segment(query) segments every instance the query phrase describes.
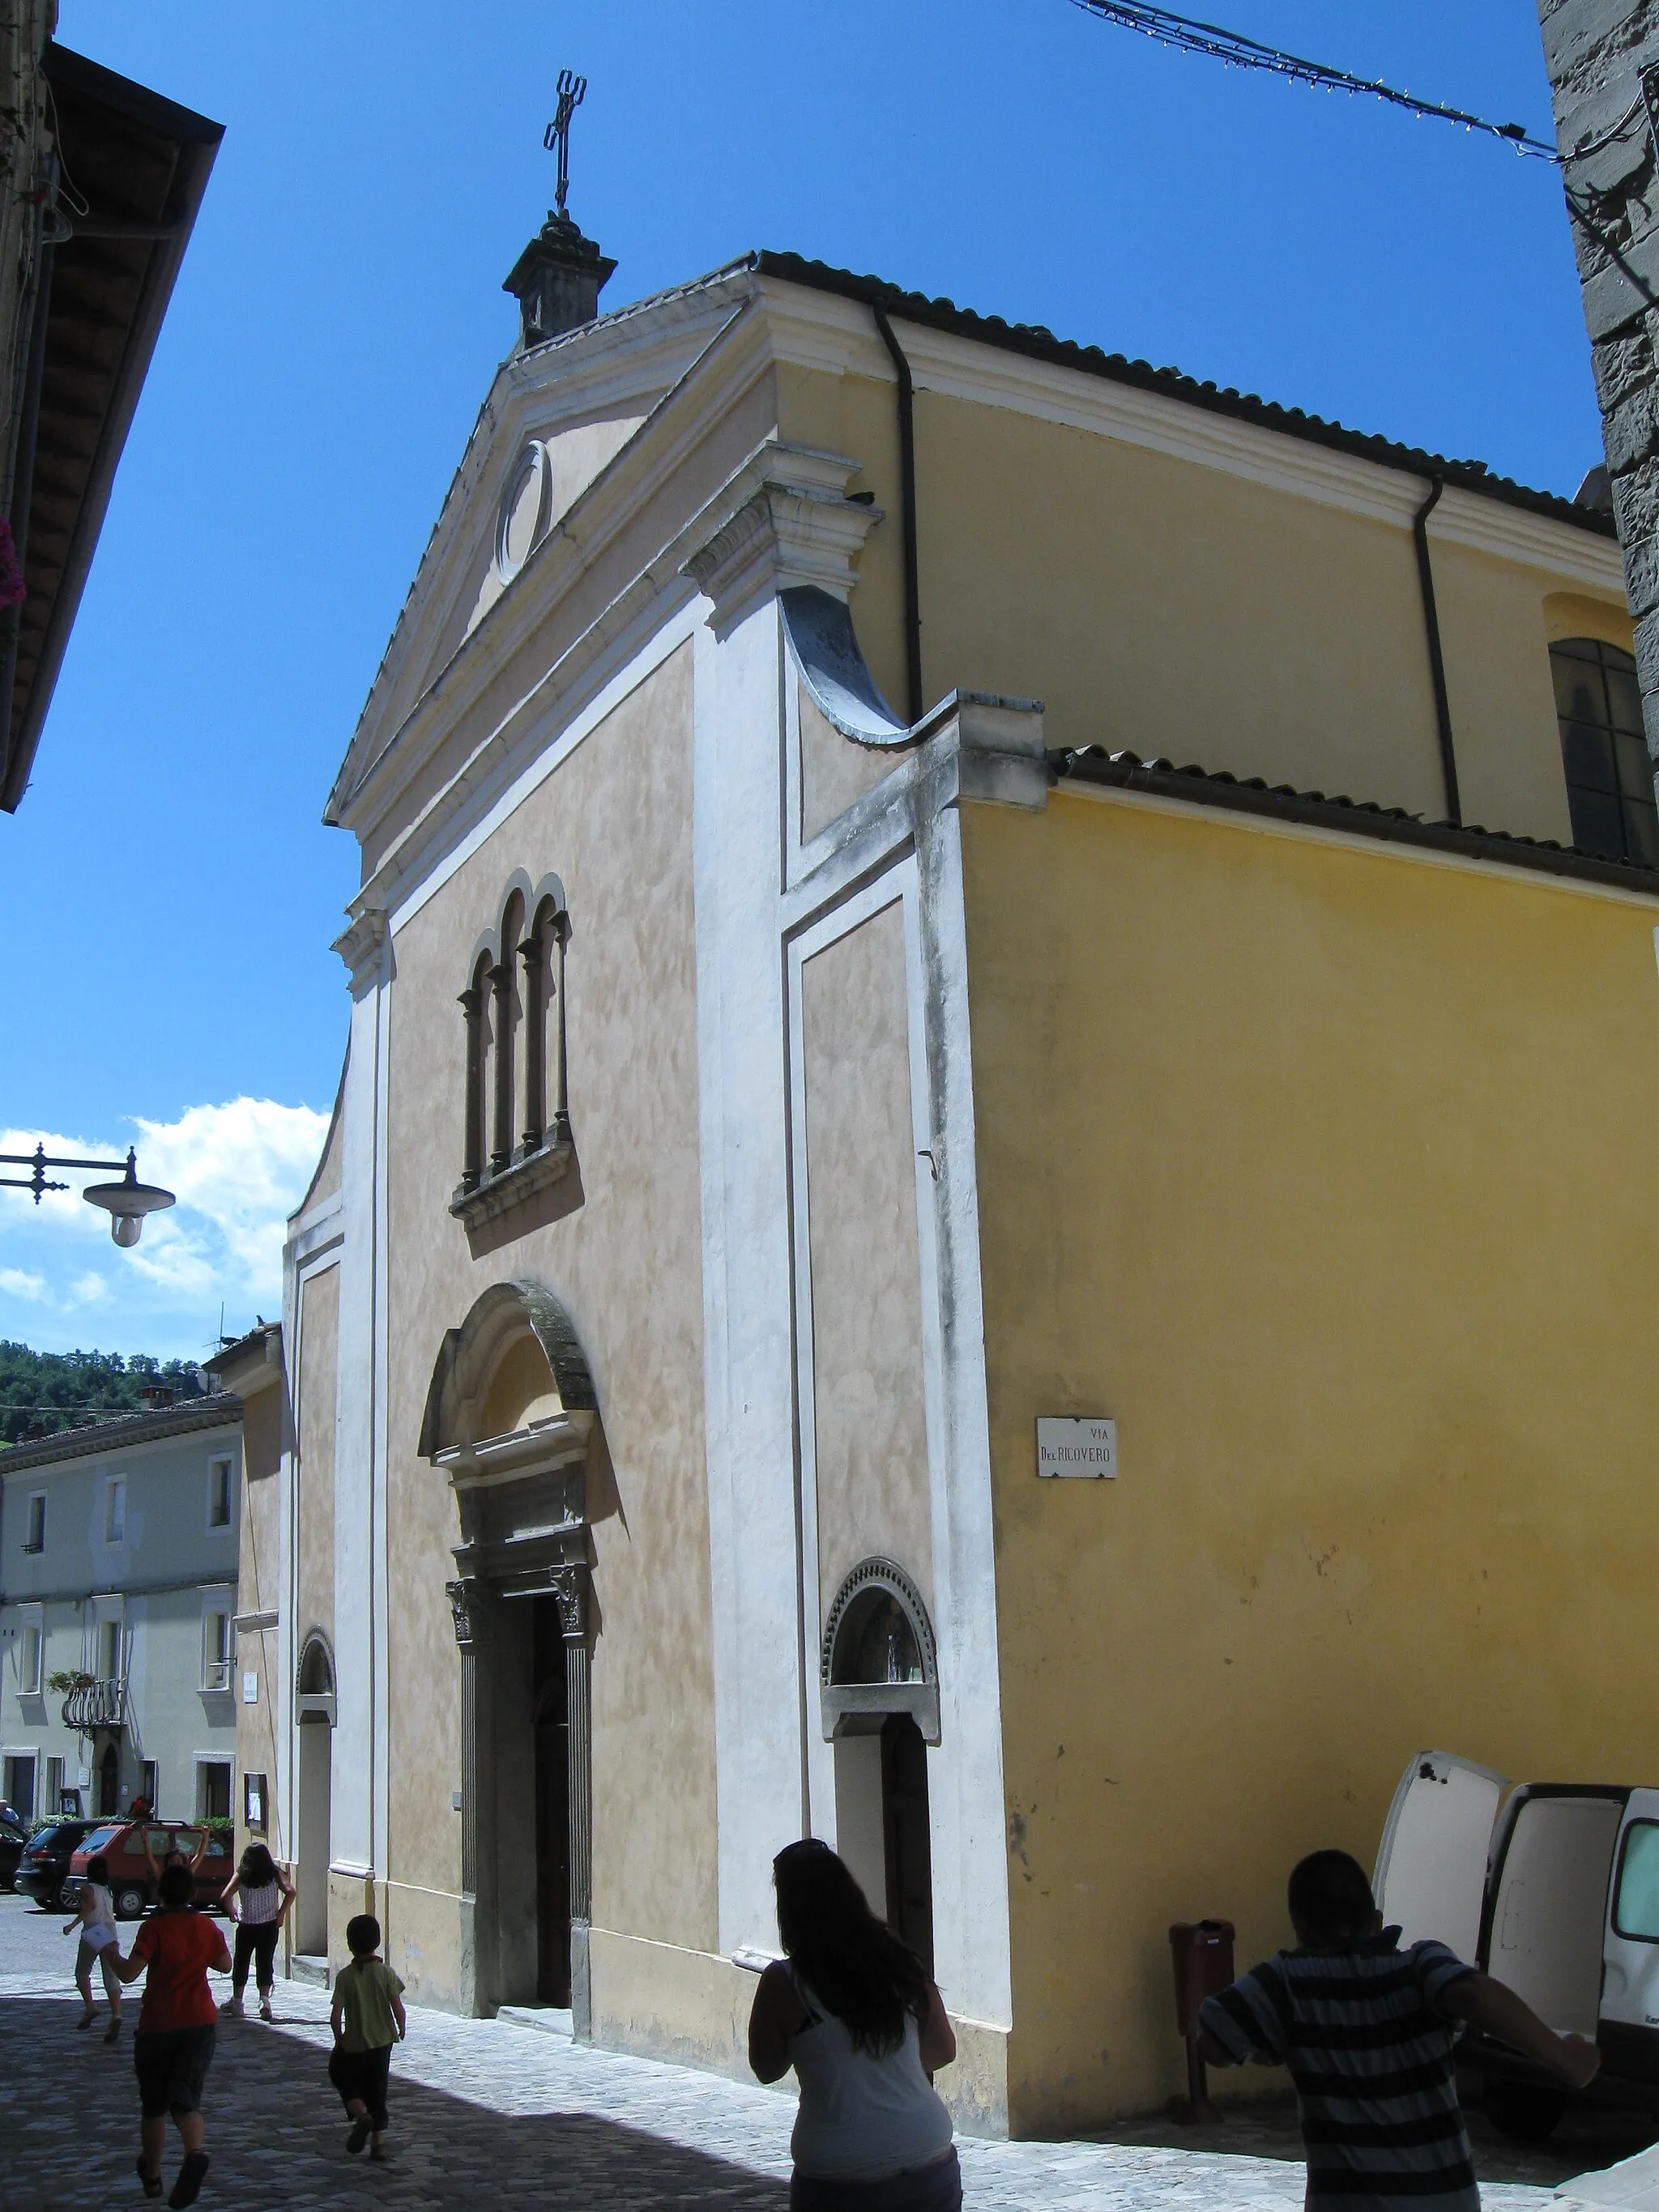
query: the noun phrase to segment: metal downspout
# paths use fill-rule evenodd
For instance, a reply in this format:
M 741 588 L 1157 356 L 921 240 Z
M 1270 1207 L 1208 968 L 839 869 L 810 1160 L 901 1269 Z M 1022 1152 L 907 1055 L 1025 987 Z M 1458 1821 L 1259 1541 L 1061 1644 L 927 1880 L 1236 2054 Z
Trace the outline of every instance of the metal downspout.
M 1443 778 L 1447 820 L 1460 827 L 1462 823 L 1453 733 L 1446 683 L 1432 566 L 1427 532 L 1427 519 L 1438 503 L 1445 487 L 1443 477 L 1431 477 L 1430 493 L 1413 516 L 1413 526 Z
M 896 370 L 898 386 L 897 409 L 902 498 L 902 540 L 905 643 L 908 720 L 914 726 L 921 719 L 923 708 L 914 423 L 914 385 L 909 364 L 895 336 L 884 309 L 878 304 L 872 307 L 876 326 Z

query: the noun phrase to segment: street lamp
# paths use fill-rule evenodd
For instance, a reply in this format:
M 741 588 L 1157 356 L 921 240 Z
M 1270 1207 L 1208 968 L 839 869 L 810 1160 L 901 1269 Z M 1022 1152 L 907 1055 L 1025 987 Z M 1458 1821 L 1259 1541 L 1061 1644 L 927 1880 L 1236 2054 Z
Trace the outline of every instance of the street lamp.
M 32 1172 L 27 1178 L 0 1177 L 0 1185 L 30 1189 L 38 1206 L 44 1192 L 68 1189 L 68 1184 L 46 1179 L 47 1168 L 86 1169 L 125 1171 L 120 1181 L 90 1185 L 82 1193 L 85 1200 L 106 1211 L 111 1216 L 111 1234 L 117 1245 L 129 1249 L 138 1243 L 145 1214 L 173 1206 L 176 1194 L 161 1188 L 137 1182 L 135 1149 L 130 1148 L 125 1162 L 47 1157 L 40 1143 L 33 1155 L 0 1155 L 0 1164 L 30 1166 Z

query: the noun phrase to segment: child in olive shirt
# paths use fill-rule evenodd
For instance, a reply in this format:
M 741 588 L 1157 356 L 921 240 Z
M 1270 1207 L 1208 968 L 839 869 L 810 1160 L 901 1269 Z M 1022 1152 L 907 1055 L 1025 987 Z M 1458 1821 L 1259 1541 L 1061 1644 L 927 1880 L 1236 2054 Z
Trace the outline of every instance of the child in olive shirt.
M 377 1955 L 382 1931 L 374 1916 L 355 1916 L 345 1930 L 352 1961 L 336 1976 L 330 2020 L 336 2044 L 329 2060 L 329 2074 L 353 2122 L 346 2147 L 354 2155 L 372 2140 L 371 2158 L 385 2160 L 384 2135 L 387 2128 L 386 2094 L 392 2047 L 406 2034 L 406 2016 L 401 2002 L 402 1981 Z

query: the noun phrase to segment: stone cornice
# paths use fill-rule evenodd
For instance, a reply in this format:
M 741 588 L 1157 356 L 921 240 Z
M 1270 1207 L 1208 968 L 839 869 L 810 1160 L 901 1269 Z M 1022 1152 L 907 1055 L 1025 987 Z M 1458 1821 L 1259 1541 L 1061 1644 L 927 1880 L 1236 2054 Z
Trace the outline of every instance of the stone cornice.
M 376 960 L 387 937 L 387 917 L 383 908 L 354 901 L 347 928 L 333 941 L 331 948 L 343 959 L 355 987 L 371 962 Z
M 446 1474 L 457 1487 L 487 1487 L 580 1462 L 585 1457 L 597 1417 L 591 1410 L 568 1411 L 524 1430 L 444 1449 L 434 1455 L 433 1464 Z
M 856 580 L 855 564 L 871 529 L 884 518 L 881 509 L 845 498 L 845 487 L 860 470 L 856 459 L 776 443 L 763 448 L 722 495 L 716 527 L 688 556 L 681 566 L 713 604 L 709 623 L 722 637 L 762 599 L 791 586 L 814 586 L 846 602 Z
M 1084 371 L 1026 357 L 907 320 L 894 313 L 917 390 L 1000 408 L 1141 447 L 1407 530 L 1426 481 L 1395 467 Z M 1431 536 L 1530 566 L 1623 600 L 1625 582 L 1618 544 L 1570 525 L 1450 484 L 1436 512 Z M 896 374 L 863 302 L 774 277 L 762 279 L 763 306 L 776 358 L 802 368 L 893 382 Z

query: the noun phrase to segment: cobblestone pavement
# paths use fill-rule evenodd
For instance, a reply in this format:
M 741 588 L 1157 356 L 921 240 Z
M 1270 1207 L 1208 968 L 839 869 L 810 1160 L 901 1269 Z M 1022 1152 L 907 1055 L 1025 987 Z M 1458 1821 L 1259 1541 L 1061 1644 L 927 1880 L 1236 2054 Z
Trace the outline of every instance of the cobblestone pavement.
M 390 2212 L 458 2212 L 464 2206 L 580 2208 L 580 2212 L 642 2212 L 645 2207 L 717 2206 L 741 2212 L 784 2212 L 793 2099 L 775 2092 L 576 2045 L 503 2022 L 466 2021 L 416 2008 L 392 2069 L 392 2163 L 379 2168 L 345 2155 L 343 2118 L 325 2077 L 326 1994 L 310 1986 L 278 1982 L 275 2030 L 253 2019 L 222 2026 L 206 2101 L 211 2168 L 201 2203 L 231 2212 L 329 2212 L 382 2204 Z M 0 2077 L 9 2091 L 0 2162 L 0 2212 L 93 2212 L 143 2201 L 135 2176 L 137 2102 L 127 2037 L 113 2050 L 74 2031 L 78 2003 L 66 1990 L 73 1948 L 52 1920 L 0 1897 Z M 1142 2141 L 1052 2144 L 961 2143 L 968 2205 L 985 2212 L 1300 2212 L 1304 2177 L 1295 2160 Z M 1495 2182 L 1484 2191 L 1489 2212 L 1542 2212 L 1548 2190 L 1534 2183 Z M 1282 2118 L 1234 2128 L 1253 2147 L 1287 2148 Z M 1618 2143 L 1595 2158 L 1568 2154 L 1540 2183 L 1623 2154 Z

